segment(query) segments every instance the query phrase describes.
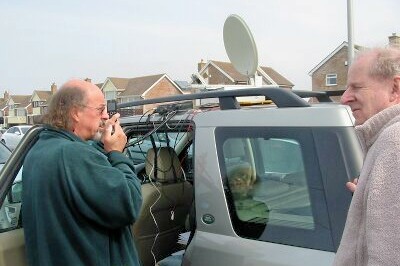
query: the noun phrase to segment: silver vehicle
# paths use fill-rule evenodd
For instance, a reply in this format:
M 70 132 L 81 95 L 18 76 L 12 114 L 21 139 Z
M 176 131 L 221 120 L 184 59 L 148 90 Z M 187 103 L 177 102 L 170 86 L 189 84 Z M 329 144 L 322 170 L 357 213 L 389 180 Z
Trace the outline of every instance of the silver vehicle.
M 182 110 L 179 103 L 162 106 L 147 116 L 124 117 L 119 120 L 128 138 L 126 155 L 136 162 L 136 173 L 142 179 L 143 209 L 132 229 L 142 265 L 149 266 L 170 258 L 178 258 L 183 265 L 238 265 L 288 266 L 297 265 L 331 265 L 340 241 L 352 195 L 345 187 L 345 182 L 359 174 L 362 161 L 361 151 L 354 130 L 351 115 L 344 106 L 328 103 L 311 105 L 298 96 L 306 97 L 317 96 L 321 101 L 328 98 L 326 93 L 293 92 L 277 88 L 209 92 L 118 104 L 119 109 L 138 105 L 211 98 L 219 98 L 219 108 L 207 109 L 198 108 Z M 33 144 L 43 127 L 38 126 L 31 129 L 12 155 L 0 173 L 0 197 L 3 208 L 12 204 L 20 203 L 20 188 L 15 180 L 20 172 L 24 156 Z M 0 229 L 0 265 L 26 265 L 24 254 L 23 225 L 18 217 L 8 227 Z M 276 105 L 241 107 L 235 98 L 248 95 L 265 96 L 273 101 Z
M 8 146 L 11 150 L 14 150 L 15 148 L 21 140 L 26 133 L 32 126 L 28 125 L 22 125 L 18 126 L 15 126 L 11 127 L 1 135 L 1 142 L 2 142 Z

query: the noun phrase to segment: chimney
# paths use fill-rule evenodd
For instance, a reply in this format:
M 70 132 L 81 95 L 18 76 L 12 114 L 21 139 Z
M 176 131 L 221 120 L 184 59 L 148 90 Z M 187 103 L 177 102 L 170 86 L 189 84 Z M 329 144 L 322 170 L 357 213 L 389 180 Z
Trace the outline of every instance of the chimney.
M 389 46 L 396 47 L 396 48 L 400 48 L 400 35 L 399 35 L 396 33 L 392 33 L 392 35 L 388 37 L 389 39 Z
M 57 89 L 57 85 L 53 82 L 51 86 L 51 95 L 54 95 L 56 93 Z
M 203 60 L 202 58 L 201 60 L 198 64 L 198 72 L 200 72 L 200 71 L 204 66 L 206 64 Z
M 7 100 L 10 98 L 9 93 L 7 90 L 4 92 L 4 99 Z
M 89 78 L 85 78 L 84 81 L 91 83 L 91 79 Z

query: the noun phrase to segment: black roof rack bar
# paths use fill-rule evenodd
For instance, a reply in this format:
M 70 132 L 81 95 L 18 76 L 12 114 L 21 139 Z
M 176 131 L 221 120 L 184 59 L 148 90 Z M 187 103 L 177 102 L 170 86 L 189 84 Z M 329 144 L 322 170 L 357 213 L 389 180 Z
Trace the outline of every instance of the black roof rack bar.
M 220 107 L 222 110 L 227 109 L 237 109 L 241 107 L 235 97 L 252 96 L 264 96 L 271 100 L 279 107 L 309 107 L 310 105 L 302 99 L 293 91 L 277 87 L 269 87 L 267 88 L 250 88 L 219 91 L 214 91 L 190 94 L 176 95 L 167 97 L 147 99 L 117 104 L 117 109 L 122 108 L 150 104 L 168 102 L 172 102 L 190 100 L 214 98 L 218 98 Z
M 346 91 L 343 89 L 341 90 L 337 90 L 317 91 L 298 91 L 294 90 L 293 92 L 302 98 L 313 97 L 317 98 L 319 102 L 332 102 L 332 99 L 329 97 L 336 96 L 340 96 Z
M 345 91 L 345 89 L 341 89 L 343 90 L 333 90 L 325 91 L 325 93 L 329 96 L 339 96 L 343 95 L 343 94 Z
M 292 92 L 302 98 L 306 98 L 313 97 L 317 98 L 319 102 L 332 102 L 332 101 L 326 93 L 322 91 L 294 91 Z

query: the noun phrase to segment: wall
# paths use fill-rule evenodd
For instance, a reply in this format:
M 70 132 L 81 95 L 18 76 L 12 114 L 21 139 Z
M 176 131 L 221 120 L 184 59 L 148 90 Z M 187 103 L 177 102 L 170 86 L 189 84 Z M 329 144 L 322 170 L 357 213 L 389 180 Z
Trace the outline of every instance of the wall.
M 313 73 L 312 78 L 312 90 L 318 91 L 325 90 L 334 90 L 343 89 L 346 87 L 348 67 L 344 64 L 347 60 L 347 47 L 343 47 L 341 50 L 334 55 L 317 70 Z M 337 86 L 326 86 L 326 74 L 337 74 Z
M 145 99 L 157 98 L 162 97 L 166 97 L 168 96 L 182 94 L 173 84 L 168 78 L 165 77 L 159 81 L 153 88 L 144 95 Z M 145 105 L 143 108 L 143 113 L 147 111 L 152 108 L 156 107 L 158 105 L 154 104 Z
M 312 91 L 336 90 L 342 90 L 346 88 L 347 76 L 348 66 L 344 65 L 347 60 L 347 47 L 344 47 L 334 55 L 318 69 L 313 73 L 312 78 Z M 331 86 L 326 86 L 326 74 L 337 74 L 337 85 Z M 341 97 L 333 97 L 334 101 L 339 101 Z

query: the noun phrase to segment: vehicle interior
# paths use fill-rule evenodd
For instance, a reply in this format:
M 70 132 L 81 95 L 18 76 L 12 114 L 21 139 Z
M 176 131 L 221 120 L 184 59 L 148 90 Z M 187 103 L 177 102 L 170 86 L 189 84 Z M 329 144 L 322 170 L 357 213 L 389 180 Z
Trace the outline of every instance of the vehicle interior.
M 189 224 L 189 214 L 194 205 L 192 148 L 193 136 L 191 120 L 172 118 L 177 112 L 172 112 L 156 118 L 151 114 L 147 117 L 143 117 L 131 125 L 125 124 L 124 129 L 129 141 L 124 153 L 135 163 L 136 172 L 142 183 L 142 189 L 143 203 L 141 212 L 138 219 L 132 227 L 136 244 L 142 265 L 154 265 L 160 260 L 184 248 L 178 241 L 180 234 L 193 230 Z

